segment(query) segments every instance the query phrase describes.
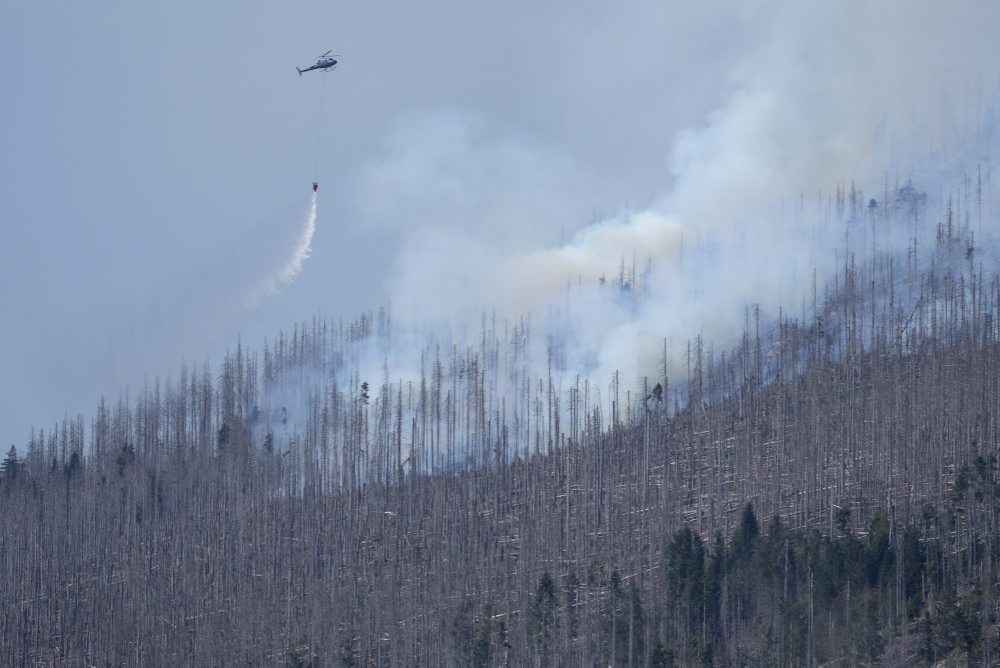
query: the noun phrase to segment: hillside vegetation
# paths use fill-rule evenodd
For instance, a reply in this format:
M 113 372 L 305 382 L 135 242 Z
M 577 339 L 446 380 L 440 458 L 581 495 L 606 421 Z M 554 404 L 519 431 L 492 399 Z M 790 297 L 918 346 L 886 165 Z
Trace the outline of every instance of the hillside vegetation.
M 260 665 L 783 665 L 932 663 L 941 659 L 991 662 L 997 657 L 998 455 L 1000 432 L 1000 276 L 949 207 L 927 248 L 848 257 L 829 284 L 815 284 L 798 317 L 748 308 L 738 344 L 721 352 L 695 337 L 688 346 L 680 378 L 665 361 L 638 388 L 615 376 L 607 386 L 564 381 L 559 342 L 549 342 L 545 360 L 533 359 L 530 320 L 502 324 L 486 318 L 474 345 L 428 346 L 413 378 L 361 377 L 366 362 L 393 346 L 394 326 L 384 311 L 343 326 L 318 319 L 254 353 L 239 346 L 213 375 L 206 367 L 100 405 L 93 420 L 68 419 L 7 454 L 0 482 L 0 664 Z M 847 224 L 863 230 L 891 224 L 888 215 L 852 202 Z M 896 218 L 915 215 L 912 188 L 895 192 Z

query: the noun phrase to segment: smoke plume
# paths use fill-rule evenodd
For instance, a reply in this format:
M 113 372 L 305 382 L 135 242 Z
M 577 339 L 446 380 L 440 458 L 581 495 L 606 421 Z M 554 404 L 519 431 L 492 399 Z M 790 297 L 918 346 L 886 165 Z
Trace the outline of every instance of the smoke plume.
M 604 382 L 617 369 L 630 382 L 654 373 L 666 342 L 675 363 L 686 341 L 697 336 L 725 346 L 739 333 L 749 304 L 774 317 L 781 308 L 798 312 L 816 279 L 822 285 L 848 253 L 869 252 L 843 236 L 842 220 L 833 225 L 829 213 L 834 193 L 858 187 L 877 207 L 886 194 L 912 177 L 941 207 L 946 188 L 993 157 L 991 102 L 996 100 L 999 49 L 986 26 L 998 24 L 1000 9 L 992 5 L 947 6 L 929 3 L 820 5 L 780 2 L 760 5 L 746 23 L 754 32 L 747 52 L 717 84 L 730 91 L 724 103 L 708 111 L 699 126 L 675 130 L 667 177 L 660 193 L 645 204 L 587 220 L 587 192 L 596 171 L 571 153 L 515 133 L 497 131 L 479 114 L 452 109 L 432 110 L 403 117 L 389 133 L 380 156 L 370 161 L 359 179 L 360 207 L 370 223 L 393 226 L 404 241 L 389 283 L 394 315 L 411 327 L 450 326 L 456 337 L 488 312 L 511 319 L 530 313 L 570 349 L 571 373 L 591 374 Z M 902 248 L 916 230 L 883 229 L 877 243 Z M 650 86 L 671 87 L 671 82 L 650 81 Z M 671 92 L 683 96 L 682 81 Z

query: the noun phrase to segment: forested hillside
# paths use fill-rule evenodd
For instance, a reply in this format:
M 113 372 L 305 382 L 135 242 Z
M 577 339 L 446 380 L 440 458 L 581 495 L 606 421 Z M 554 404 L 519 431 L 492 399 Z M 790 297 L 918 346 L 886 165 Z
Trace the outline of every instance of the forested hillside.
M 945 658 L 990 662 L 998 655 L 996 575 L 1000 424 L 1000 276 L 969 228 L 948 206 L 927 245 L 847 257 L 829 284 L 815 283 L 798 316 L 747 307 L 737 345 L 721 348 L 692 337 L 678 375 L 666 360 L 637 386 L 616 376 L 605 385 L 566 379 L 565 351 L 551 339 L 539 361 L 528 318 L 510 324 L 485 317 L 474 344 L 428 345 L 407 378 L 396 377 L 385 362 L 396 336 L 386 311 L 343 325 L 317 318 L 255 353 L 240 346 L 217 369 L 192 370 L 100 406 L 93 420 L 68 419 L 6 455 L 0 484 L 0 663 L 255 665 L 798 665 L 932 662 Z M 843 218 L 858 234 L 892 223 L 872 199 L 867 208 L 853 199 Z M 919 194 L 908 186 L 893 193 L 896 219 L 918 216 Z M 642 281 L 624 271 L 605 287 L 633 299 Z

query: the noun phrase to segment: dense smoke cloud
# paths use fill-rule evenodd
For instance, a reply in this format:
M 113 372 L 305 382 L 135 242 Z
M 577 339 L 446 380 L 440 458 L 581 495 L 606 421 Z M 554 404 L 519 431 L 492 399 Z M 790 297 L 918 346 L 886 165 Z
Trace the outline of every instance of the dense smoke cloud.
M 618 368 L 630 380 L 654 373 L 666 339 L 675 356 L 684 342 L 699 333 L 712 343 L 728 344 L 742 325 L 746 306 L 755 302 L 773 316 L 782 307 L 797 310 L 811 288 L 814 271 L 822 284 L 845 252 L 840 226 L 827 227 L 820 215 L 829 192 L 855 181 L 879 199 L 892 183 L 919 175 L 932 190 L 953 185 L 927 182 L 933 166 L 965 158 L 950 174 L 938 169 L 934 179 L 955 178 L 991 158 L 984 114 L 995 96 L 999 49 L 989 33 L 1000 17 L 996 6 L 903 3 L 894 5 L 763 3 L 745 21 L 752 34 L 747 52 L 718 83 L 730 91 L 727 101 L 707 114 L 702 124 L 676 133 L 669 157 L 670 176 L 659 194 L 642 206 L 589 222 L 578 204 L 586 202 L 589 167 L 550 147 L 493 134 L 486 121 L 449 109 L 403 118 L 391 132 L 380 157 L 368 164 L 360 179 L 361 207 L 370 220 L 393 224 L 404 240 L 391 281 L 394 313 L 413 324 L 476 322 L 483 312 L 496 311 L 504 317 L 560 313 L 553 330 L 569 338 L 584 368 L 569 369 L 605 378 Z M 682 97 L 686 81 L 649 81 Z M 880 243 L 905 245 L 908 238 L 887 233 Z M 627 275 L 642 285 L 608 286 Z M 623 298 L 622 292 L 642 289 L 642 299 Z M 567 238 L 554 242 L 557 229 Z
M 731 335 L 747 302 L 797 308 L 817 266 L 821 283 L 845 242 L 817 216 L 817 196 L 854 181 L 873 197 L 909 178 L 941 207 L 956 180 L 982 163 L 987 180 L 996 143 L 981 140 L 996 123 L 996 2 L 667 3 L 644 0 L 480 4 L 438 0 L 418 5 L 317 6 L 295 14 L 276 6 L 247 13 L 228 0 L 207 13 L 182 5 L 68 8 L 53 14 L 42 4 L 20 3 L 0 23 L 7 62 L 35 62 L 0 73 L 16 103 L 1 110 L 0 198 L 7 244 L 0 246 L 0 307 L 22 326 L 7 328 L 0 359 L 11 380 L 0 404 L 0 431 L 17 440 L 68 411 L 88 412 L 98 397 L 174 369 L 183 361 L 217 359 L 240 336 L 253 347 L 319 310 L 343 320 L 386 301 L 415 349 L 429 331 L 474 332 L 483 313 L 513 319 L 530 312 L 540 346 L 549 332 L 572 346 L 565 365 L 604 378 L 612 367 L 644 375 L 667 338 L 672 356 L 696 333 L 720 342 Z M 331 47 L 345 57 L 330 76 L 318 170 L 331 221 L 312 240 L 312 263 L 280 296 L 247 310 L 247 292 L 263 295 L 301 233 L 298 205 L 282 208 L 274 202 L 307 190 L 313 178 L 320 87 L 290 68 Z M 38 77 L 63 66 L 60 52 L 38 52 L 39 39 L 71 44 L 81 62 L 116 62 L 114 68 L 81 68 L 71 77 Z M 633 266 L 642 300 L 608 288 Z M 245 35 L 262 35 L 252 53 L 245 50 Z M 218 70 L 237 52 L 245 66 Z M 400 348 L 393 363 L 418 364 Z M 262 210 L 280 212 L 258 230 Z

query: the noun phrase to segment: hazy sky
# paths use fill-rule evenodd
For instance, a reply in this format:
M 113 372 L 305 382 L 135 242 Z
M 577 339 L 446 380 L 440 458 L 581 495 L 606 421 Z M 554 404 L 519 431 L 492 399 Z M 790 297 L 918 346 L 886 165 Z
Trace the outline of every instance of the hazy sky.
M 950 66 L 996 57 L 991 4 L 887 3 L 871 14 L 861 5 L 752 2 L 733 5 L 647 1 L 470 3 L 451 0 L 370 3 L 223 1 L 142 3 L 112 0 L 101 2 L 7 2 L 0 12 L 0 440 L 23 444 L 31 424 L 46 426 L 66 413 L 90 415 L 101 393 L 116 399 L 121 386 L 221 355 L 240 335 L 252 345 L 318 312 L 349 318 L 388 299 L 413 296 L 398 288 L 427 257 L 465 269 L 471 245 L 440 240 L 468 239 L 515 254 L 558 245 L 584 225 L 622 211 L 669 205 L 683 214 L 711 188 L 740 178 L 760 186 L 761 164 L 743 159 L 760 153 L 775 161 L 817 136 L 816 159 L 802 163 L 802 178 L 848 165 L 859 136 L 826 130 L 836 124 L 851 125 L 853 108 L 869 112 L 898 91 L 930 90 L 954 76 Z M 327 87 L 319 165 L 319 216 L 311 255 L 296 283 L 250 304 L 245 296 L 284 264 L 305 218 L 315 159 L 320 93 Z M 336 73 L 295 75 L 328 48 L 343 56 Z M 748 169 L 734 176 L 714 168 L 735 160 Z M 760 128 L 791 126 L 796 131 L 771 138 Z M 821 121 L 789 124 L 788 109 Z M 436 243 L 436 255 L 413 251 Z M 448 290 L 430 279 L 426 290 Z M 851 106 L 833 103 L 857 94 Z
M 142 382 L 144 365 L 154 374 L 176 369 L 182 359 L 199 362 L 232 346 L 240 332 L 252 343 L 318 311 L 349 317 L 386 299 L 386 279 L 398 247 L 396 224 L 380 225 L 372 203 L 358 198 L 358 182 L 366 164 L 383 156 L 399 123 L 444 111 L 475 118 L 482 138 L 512 138 L 562 164 L 562 200 L 579 198 L 555 227 L 578 227 L 599 211 L 646 200 L 664 185 L 668 147 L 675 129 L 692 123 L 725 94 L 719 87 L 740 39 L 742 17 L 732 10 L 685 16 L 659 9 L 659 3 L 467 3 L 455 1 L 354 3 L 191 2 L 137 3 L 122 0 L 96 3 L 59 2 L 3 3 L 0 12 L 0 434 L 5 441 L 22 443 L 31 424 L 48 424 L 67 411 L 89 414 L 101 392 L 115 397 L 120 384 Z M 267 241 L 298 228 L 313 175 L 321 75 L 297 77 L 293 66 L 303 67 L 329 48 L 342 55 L 340 69 L 328 76 L 320 164 L 320 216 L 312 254 L 298 283 L 254 310 L 217 318 L 218 301 L 235 301 L 243 286 L 227 284 L 228 269 L 266 256 Z M 730 39 L 704 41 L 713 32 Z

